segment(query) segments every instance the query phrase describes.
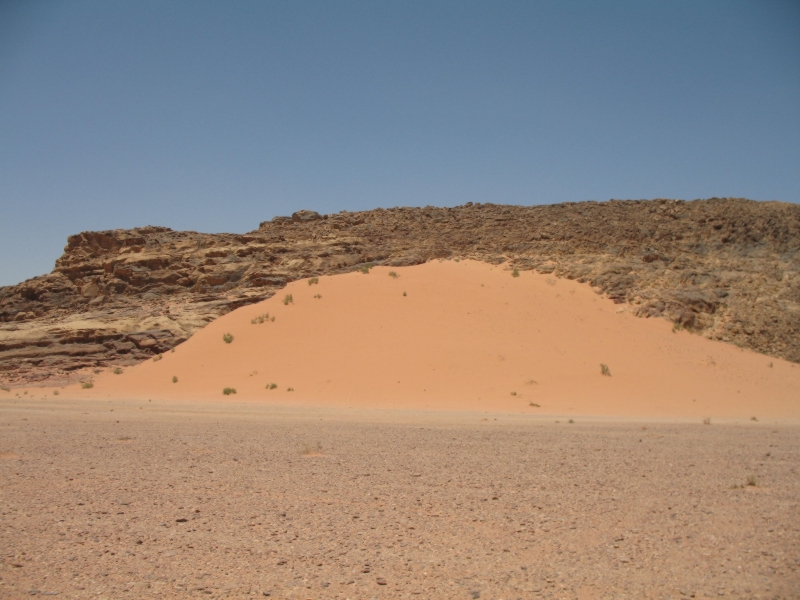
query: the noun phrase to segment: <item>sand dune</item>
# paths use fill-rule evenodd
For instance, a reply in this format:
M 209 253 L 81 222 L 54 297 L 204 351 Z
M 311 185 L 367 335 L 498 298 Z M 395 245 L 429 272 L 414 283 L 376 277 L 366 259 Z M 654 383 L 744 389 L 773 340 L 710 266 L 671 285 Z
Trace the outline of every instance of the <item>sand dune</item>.
M 800 416 L 800 369 L 796 365 L 673 329 L 665 319 L 638 319 L 583 284 L 530 272 L 514 277 L 506 267 L 468 261 L 436 261 L 408 268 L 375 267 L 370 272 L 321 277 L 315 286 L 304 280 L 291 283 L 284 292 L 264 302 L 236 310 L 210 324 L 175 350 L 116 375 L 108 371 L 96 376 L 92 390 L 71 387 L 61 392 L 72 397 L 147 399 L 228 400 L 358 407 L 482 410 L 606 416 L 721 417 L 748 418 L 752 416 L 793 419 Z M 236 396 L 223 396 L 225 387 L 236 388 Z M 610 376 L 601 375 L 601 364 L 608 365 Z M 222 340 L 227 332 L 235 338 L 229 344 Z M 294 302 L 283 304 L 284 295 L 291 294 Z M 271 319 L 252 324 L 268 312 Z

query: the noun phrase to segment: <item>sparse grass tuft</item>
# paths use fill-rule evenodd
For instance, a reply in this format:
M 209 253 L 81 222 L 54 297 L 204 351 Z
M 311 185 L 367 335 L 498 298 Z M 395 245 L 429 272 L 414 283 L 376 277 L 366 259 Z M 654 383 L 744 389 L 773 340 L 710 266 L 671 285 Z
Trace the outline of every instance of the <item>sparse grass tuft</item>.
M 750 486 L 754 487 L 758 486 L 758 482 L 757 478 L 753 475 L 749 475 L 747 479 L 747 486 Z
M 260 315 L 256 317 L 251 320 L 251 324 L 262 324 L 266 321 L 267 322 L 269 322 L 270 318 L 269 313 L 265 313 L 262 315 Z
M 53 393 L 53 395 L 59 395 L 60 391 L 59 393 L 59 390 L 54 390 Z
M 293 298 L 292 294 L 286 294 L 283 300 L 282 301 L 284 305 L 288 305 L 290 303 L 294 304 L 293 303 Z
M 538 408 L 540 405 L 536 403 L 530 401 L 529 406 Z
M 134 439 L 133 437 L 125 435 L 124 435 L 117 438 L 118 441 L 130 441 Z
M 154 363 L 155 362 L 162 360 L 163 356 L 160 354 L 156 355 L 152 359 Z M 174 352 L 174 348 L 172 351 Z
M 365 264 L 358 269 L 361 273 L 365 274 L 369 274 L 370 273 L 370 269 L 374 266 L 374 264 L 370 262 Z
M 512 391 L 511 394 L 513 396 L 517 396 L 517 392 L 516 391 Z
M 512 272 L 512 277 L 519 277 L 520 275 L 519 270 L 516 268 L 514 268 Z
M 123 373 L 123 369 L 119 367 L 117 367 L 113 369 L 113 373 L 117 375 L 118 375 Z
M 706 425 L 710 425 L 711 423 L 711 419 L 709 418 L 704 418 L 703 420 L 703 424 Z
M 756 421 L 757 422 L 758 420 L 756 416 L 752 416 L 750 420 L 752 421 Z
M 0 386 L 0 390 L 7 392 L 10 392 L 10 388 L 9 388 L 5 386 Z
M 278 387 L 276 383 L 271 383 L 266 385 L 266 389 L 273 390 L 271 389 L 275 389 Z
M 320 299 L 322 298 L 321 294 L 317 294 L 315 295 L 314 296 L 315 299 Z
M 81 383 L 81 387 L 84 389 L 89 389 L 93 388 L 93 384 L 94 385 L 92 381 L 86 381 Z
M 319 281 L 318 277 L 313 277 L 308 280 L 308 284 L 311 285 L 318 284 L 319 282 Z
M 231 333 L 227 333 L 223 335 L 223 341 L 228 344 L 232 343 L 232 342 L 234 338 Z
M 226 395 L 236 394 L 236 389 L 234 388 L 227 387 L 223 389 L 223 394 Z
M 94 372 L 94 374 L 99 374 L 103 371 L 100 369 L 95 369 Z
M 394 271 L 390 271 L 388 275 L 393 278 L 397 278 L 400 276 Z
M 293 392 L 294 390 L 294 388 L 292 387 L 288 387 L 287 390 L 289 392 Z
M 404 297 L 408 295 L 407 294 L 404 290 L 403 295 Z
M 568 423 L 573 424 L 574 424 L 574 420 L 573 419 L 569 419 L 568 422 Z
M 177 376 L 173 376 L 172 379 L 172 383 L 177 383 L 178 381 L 178 380 Z
M 610 377 L 611 375 L 609 367 L 605 364 L 600 363 L 600 366 L 601 370 L 601 374 L 604 376 L 608 376 Z
M 321 443 L 317 443 L 316 447 L 313 447 L 306 445 L 301 449 L 300 454 L 307 456 L 319 455 L 322 454 L 322 448 Z
M 773 362 L 769 362 L 768 365 L 769 368 L 773 368 Z

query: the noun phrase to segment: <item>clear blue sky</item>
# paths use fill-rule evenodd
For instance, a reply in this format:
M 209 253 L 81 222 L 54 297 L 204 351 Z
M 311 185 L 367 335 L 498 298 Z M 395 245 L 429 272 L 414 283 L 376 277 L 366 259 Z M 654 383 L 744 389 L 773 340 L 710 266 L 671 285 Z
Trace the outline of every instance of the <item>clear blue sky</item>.
M 0 1 L 0 286 L 50 271 L 70 233 L 154 224 L 210 232 L 246 232 L 271 217 L 304 208 L 327 212 L 407 205 L 454 205 L 474 201 L 531 205 L 588 199 L 733 196 L 800 202 L 800 2 L 793 0 L 514 2 L 348 1 L 68 1 Z

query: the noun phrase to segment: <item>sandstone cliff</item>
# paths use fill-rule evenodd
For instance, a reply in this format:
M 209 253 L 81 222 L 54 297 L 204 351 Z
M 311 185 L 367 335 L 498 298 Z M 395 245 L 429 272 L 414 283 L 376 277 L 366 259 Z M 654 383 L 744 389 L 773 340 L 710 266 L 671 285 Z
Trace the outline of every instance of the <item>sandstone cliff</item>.
M 717 198 L 688 202 L 672 200 L 588 202 L 528 207 L 470 203 L 454 208 L 393 208 L 321 216 L 308 210 L 262 223 L 258 229 L 245 235 L 178 232 L 158 226 L 72 235 L 53 272 L 0 290 L 0 378 L 9 383 L 63 380 L 80 368 L 136 363 L 177 345 L 213 319 L 237 307 L 270 297 L 289 281 L 310 276 L 343 272 L 371 263 L 401 266 L 448 258 L 471 258 L 525 270 L 531 269 L 588 283 L 642 317 L 666 317 L 681 328 L 800 363 L 800 205 Z

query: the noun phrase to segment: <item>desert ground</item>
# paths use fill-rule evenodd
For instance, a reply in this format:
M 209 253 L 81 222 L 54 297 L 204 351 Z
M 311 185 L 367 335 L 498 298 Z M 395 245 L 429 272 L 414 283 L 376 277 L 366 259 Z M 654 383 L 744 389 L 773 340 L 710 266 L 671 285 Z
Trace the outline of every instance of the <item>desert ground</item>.
M 800 527 L 798 517 L 800 440 L 797 427 L 760 422 L 734 424 L 544 418 L 521 414 L 316 408 L 250 403 L 10 400 L 0 403 L 1 476 L 0 497 L 0 597 L 131 598 L 143 597 L 406 598 L 796 598 L 800 589 Z
M 578 282 L 469 261 L 436 261 L 409 268 L 384 268 L 291 283 L 280 295 L 218 318 L 173 351 L 130 368 L 84 373 L 88 387 L 17 387 L 0 392 L 0 597 L 133 598 L 145 597 L 404 598 L 800 598 L 800 435 L 800 367 L 674 328 L 664 319 L 641 319 Z

